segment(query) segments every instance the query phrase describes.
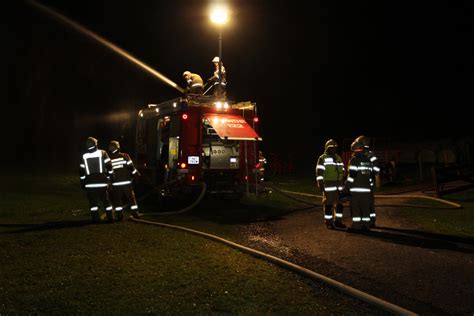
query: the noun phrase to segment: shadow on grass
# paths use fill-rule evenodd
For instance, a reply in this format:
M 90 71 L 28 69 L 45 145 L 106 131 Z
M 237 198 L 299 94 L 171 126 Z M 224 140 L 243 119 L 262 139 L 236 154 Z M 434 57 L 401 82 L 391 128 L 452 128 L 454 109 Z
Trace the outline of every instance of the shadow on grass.
M 420 231 L 400 229 L 384 227 L 378 227 L 370 231 L 362 232 L 352 232 L 352 233 L 378 239 L 385 242 L 430 249 L 441 249 L 465 253 L 474 254 L 474 245 L 471 240 L 467 243 L 465 241 L 459 242 L 458 237 L 424 232 Z
M 4 224 L 0 223 L 0 227 L 9 228 L 22 228 L 17 230 L 2 232 L 2 234 L 13 234 L 29 232 L 36 231 L 55 230 L 59 229 L 70 228 L 82 227 L 90 225 L 98 225 L 88 220 L 78 220 L 74 221 L 60 221 L 32 224 L 34 223 L 16 224 L 15 223 L 9 224 Z

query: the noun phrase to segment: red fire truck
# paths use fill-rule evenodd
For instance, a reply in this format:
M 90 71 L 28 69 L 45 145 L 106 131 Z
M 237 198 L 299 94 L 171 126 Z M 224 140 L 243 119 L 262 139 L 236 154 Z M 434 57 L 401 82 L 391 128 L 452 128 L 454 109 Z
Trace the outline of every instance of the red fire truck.
M 258 159 L 258 141 L 262 139 L 255 130 L 259 120 L 256 114 L 256 104 L 251 102 L 234 103 L 229 101 L 220 101 L 211 96 L 199 95 L 187 95 L 158 104 L 149 104 L 148 107 L 139 111 L 136 133 L 136 155 L 135 160 L 138 168 L 142 175 L 147 177 L 154 186 L 165 185 L 169 183 L 178 183 L 181 188 L 192 188 L 203 182 L 207 185 L 207 193 L 227 193 L 240 194 L 255 188 L 257 179 L 255 167 Z

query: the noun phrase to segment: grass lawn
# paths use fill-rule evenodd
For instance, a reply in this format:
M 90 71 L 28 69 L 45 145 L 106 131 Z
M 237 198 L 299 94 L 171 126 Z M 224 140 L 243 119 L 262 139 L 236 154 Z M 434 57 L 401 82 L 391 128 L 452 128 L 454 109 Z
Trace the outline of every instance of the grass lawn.
M 401 215 L 415 222 L 425 230 L 432 232 L 444 234 L 453 236 L 474 238 L 474 190 L 470 190 L 444 196 L 445 199 L 461 204 L 464 208 L 460 209 L 441 209 L 435 208 L 431 209 L 411 208 L 405 208 L 401 209 Z
M 112 224 L 90 224 L 86 197 L 80 189 L 76 175 L 27 175 L 20 177 L 5 172 L 0 187 L 0 255 L 2 262 L 0 273 L 0 314 L 149 314 L 219 314 L 223 313 L 246 314 L 276 313 L 281 314 L 375 314 L 380 313 L 348 298 L 335 291 L 310 282 L 275 266 L 214 242 L 182 232 L 127 222 Z M 237 231 L 239 222 L 258 218 L 261 214 L 279 216 L 280 209 L 271 207 L 280 204 L 281 197 L 270 196 L 271 201 L 245 201 L 249 206 L 243 214 L 237 215 L 238 205 L 226 213 L 207 215 L 205 211 L 178 220 L 196 226 L 211 227 L 213 232 L 230 237 Z

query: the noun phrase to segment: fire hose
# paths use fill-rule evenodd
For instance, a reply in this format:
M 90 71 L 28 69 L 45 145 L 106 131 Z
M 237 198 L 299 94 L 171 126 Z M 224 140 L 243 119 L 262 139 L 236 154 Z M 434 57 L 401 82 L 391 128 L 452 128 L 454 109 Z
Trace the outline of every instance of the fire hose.
M 199 204 L 205 195 L 206 191 L 206 183 L 202 182 L 198 185 L 200 185 L 201 191 L 199 195 L 196 200 L 195 200 L 189 205 L 181 209 L 175 211 L 163 212 L 154 212 L 143 214 L 139 214 L 139 216 L 148 215 L 176 215 L 185 213 L 189 211 Z M 178 182 L 177 180 L 174 180 L 167 183 L 157 187 L 154 187 L 148 192 L 139 199 L 139 200 L 143 200 L 147 197 L 152 193 L 157 191 L 160 195 L 164 188 L 168 187 Z
M 388 204 L 376 204 L 375 206 L 379 206 L 389 207 L 387 206 L 396 207 L 405 206 L 405 207 L 428 208 L 455 209 L 459 209 L 462 208 L 462 205 L 454 202 L 439 198 L 432 197 L 423 195 L 409 194 L 396 194 L 392 195 L 384 194 L 379 194 L 374 197 L 380 199 L 388 199 L 392 198 L 403 199 L 423 199 L 438 202 L 444 204 L 449 205 L 449 207 L 440 207 L 423 205 L 406 203 Z M 320 206 L 320 204 L 313 203 L 303 200 L 292 197 L 290 194 L 310 197 L 313 198 L 321 198 L 321 195 L 286 190 L 280 189 L 272 185 L 268 184 L 265 185 L 280 193 L 294 200 L 307 204 L 311 204 L 315 206 Z
M 325 284 L 342 292 L 343 293 L 386 311 L 398 315 L 417 315 L 416 313 L 376 297 L 372 295 L 354 288 L 301 266 L 263 252 L 244 246 L 214 235 L 188 228 L 164 223 L 144 220 L 130 217 L 130 220 L 136 223 L 158 226 L 186 232 L 215 241 L 216 241 L 253 256 L 257 258 L 262 259 L 277 265 L 287 270 L 297 273 L 314 281 L 320 282 Z

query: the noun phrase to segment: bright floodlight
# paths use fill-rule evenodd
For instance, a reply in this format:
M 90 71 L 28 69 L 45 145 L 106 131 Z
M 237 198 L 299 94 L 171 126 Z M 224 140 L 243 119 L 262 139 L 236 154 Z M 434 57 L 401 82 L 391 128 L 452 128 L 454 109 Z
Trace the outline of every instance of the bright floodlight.
M 228 13 L 227 8 L 220 6 L 219 6 L 211 9 L 211 15 L 210 17 L 212 22 L 218 24 L 223 24 L 227 23 L 228 19 Z

